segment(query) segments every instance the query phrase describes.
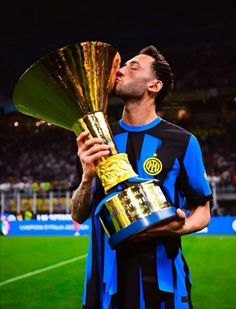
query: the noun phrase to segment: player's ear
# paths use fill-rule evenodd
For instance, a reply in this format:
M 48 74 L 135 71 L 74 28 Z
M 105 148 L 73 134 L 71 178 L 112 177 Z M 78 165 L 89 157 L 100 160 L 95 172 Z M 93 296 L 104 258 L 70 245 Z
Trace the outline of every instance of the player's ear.
M 157 79 L 153 79 L 153 80 L 148 82 L 148 91 L 156 93 L 160 92 L 161 88 L 162 90 L 163 85 L 162 81 Z

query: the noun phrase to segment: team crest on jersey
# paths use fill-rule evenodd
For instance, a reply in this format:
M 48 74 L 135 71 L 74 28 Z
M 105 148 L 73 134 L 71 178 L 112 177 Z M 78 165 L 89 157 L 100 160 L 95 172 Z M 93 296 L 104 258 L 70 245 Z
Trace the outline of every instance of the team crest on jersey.
M 157 158 L 157 154 L 154 154 L 153 157 L 150 157 L 145 160 L 143 164 L 144 171 L 148 174 L 153 176 L 158 174 L 162 171 L 163 165 L 162 167 L 162 162 Z

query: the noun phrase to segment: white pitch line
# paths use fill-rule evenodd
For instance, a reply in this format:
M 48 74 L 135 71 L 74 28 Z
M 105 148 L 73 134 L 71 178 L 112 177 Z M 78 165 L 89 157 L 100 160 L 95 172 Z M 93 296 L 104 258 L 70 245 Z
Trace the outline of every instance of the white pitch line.
M 67 264 L 75 262 L 82 259 L 86 258 L 87 254 L 85 254 L 71 259 L 54 264 L 50 266 L 33 271 L 16 277 L 11 278 L 7 280 L 0 282 L 0 286 L 1 286 L 17 281 L 28 277 L 33 276 L 40 273 L 57 268 Z

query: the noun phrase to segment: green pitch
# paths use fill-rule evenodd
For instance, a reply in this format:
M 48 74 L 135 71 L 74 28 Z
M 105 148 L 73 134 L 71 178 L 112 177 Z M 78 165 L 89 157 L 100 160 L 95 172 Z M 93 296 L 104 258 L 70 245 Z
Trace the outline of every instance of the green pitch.
M 81 299 L 83 288 L 83 284 L 85 265 L 85 255 L 87 251 L 89 238 L 85 236 L 81 237 L 0 237 L 0 309 L 10 309 L 14 308 L 21 309 L 36 309 L 40 308 L 47 309 L 60 309 L 81 308 Z M 192 296 L 195 309 L 230 309 L 235 308 L 236 296 L 235 292 L 236 272 L 236 238 L 233 236 L 205 236 L 198 235 L 183 237 L 183 247 L 184 253 L 190 267 L 193 281 L 193 285 Z

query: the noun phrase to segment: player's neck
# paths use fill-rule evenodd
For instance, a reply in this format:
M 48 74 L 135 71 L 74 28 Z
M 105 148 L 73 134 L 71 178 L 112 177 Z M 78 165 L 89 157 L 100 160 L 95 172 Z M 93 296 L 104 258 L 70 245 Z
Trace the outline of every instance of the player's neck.
M 141 101 L 143 102 L 126 102 L 125 106 L 124 107 L 122 115 L 122 119 L 126 124 L 136 126 L 145 125 L 156 119 L 157 116 L 154 103 L 147 102 Z

